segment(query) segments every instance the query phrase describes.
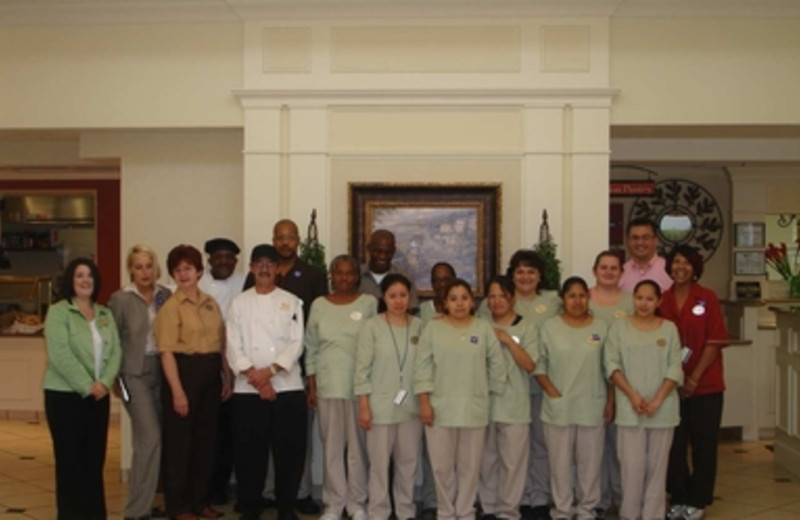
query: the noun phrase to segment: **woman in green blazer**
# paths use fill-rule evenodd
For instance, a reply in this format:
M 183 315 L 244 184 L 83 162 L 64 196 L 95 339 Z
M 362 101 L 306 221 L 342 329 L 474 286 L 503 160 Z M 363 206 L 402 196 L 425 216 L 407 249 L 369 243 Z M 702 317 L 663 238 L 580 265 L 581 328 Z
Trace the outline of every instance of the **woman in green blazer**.
M 78 258 L 69 263 L 64 274 L 61 292 L 63 299 L 50 308 L 45 323 L 45 335 L 48 360 L 44 378 L 45 410 L 53 442 L 56 470 L 56 494 L 58 520 L 98 520 L 106 518 L 103 477 L 109 417 L 109 391 L 120 368 L 121 347 L 114 319 L 109 309 L 96 303 L 100 288 L 100 274 L 94 263 L 87 258 Z

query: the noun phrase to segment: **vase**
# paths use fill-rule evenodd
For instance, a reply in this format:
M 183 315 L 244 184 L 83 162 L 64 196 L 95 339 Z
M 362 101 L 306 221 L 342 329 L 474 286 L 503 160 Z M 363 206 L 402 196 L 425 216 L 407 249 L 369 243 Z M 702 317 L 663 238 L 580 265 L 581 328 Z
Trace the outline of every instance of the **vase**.
M 784 300 L 789 299 L 791 293 L 790 280 L 779 279 L 781 280 L 768 280 L 768 298 L 774 300 Z
M 800 275 L 796 275 L 791 278 L 790 283 L 790 299 L 800 299 Z

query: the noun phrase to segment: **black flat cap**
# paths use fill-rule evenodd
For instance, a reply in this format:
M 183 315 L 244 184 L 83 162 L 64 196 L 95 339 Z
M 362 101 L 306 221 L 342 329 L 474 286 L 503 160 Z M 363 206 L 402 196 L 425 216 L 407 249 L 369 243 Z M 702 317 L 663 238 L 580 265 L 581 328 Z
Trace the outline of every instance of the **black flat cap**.
M 237 255 L 240 253 L 240 249 L 235 242 L 229 239 L 225 238 L 215 238 L 205 242 L 204 250 L 207 254 L 211 254 L 217 251 L 222 250 L 230 251 Z

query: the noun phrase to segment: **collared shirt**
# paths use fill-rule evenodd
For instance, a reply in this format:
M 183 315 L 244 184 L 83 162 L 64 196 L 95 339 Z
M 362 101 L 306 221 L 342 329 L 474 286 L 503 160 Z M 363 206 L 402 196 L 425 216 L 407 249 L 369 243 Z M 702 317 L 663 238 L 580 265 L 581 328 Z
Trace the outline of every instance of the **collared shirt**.
M 380 280 L 376 280 L 375 276 L 370 270 L 368 264 L 362 264 L 360 271 L 360 280 L 359 292 L 370 294 L 380 301 L 382 295 L 380 287 Z M 411 288 L 409 302 L 409 309 L 414 313 L 419 307 L 419 302 L 416 289 L 413 278 L 407 273 L 396 267 L 392 264 L 387 272 L 381 278 L 389 273 L 396 273 L 401 274 L 407 278 L 411 283 Z
M 244 274 L 240 273 L 234 273 L 226 279 L 216 279 L 211 275 L 210 271 L 205 271 L 198 284 L 199 288 L 214 298 L 218 303 L 224 319 L 227 319 L 228 310 L 234 298 L 242 292 L 245 279 Z
M 199 291 L 198 302 L 193 302 L 183 292 L 177 291 L 165 303 L 159 311 L 153 325 L 155 335 L 160 352 L 171 352 L 185 354 L 205 354 L 221 352 L 224 342 L 224 324 L 219 305 L 215 299 L 208 294 Z
M 303 390 L 303 385 L 299 360 L 303 350 L 303 330 L 304 326 L 301 300 L 287 291 L 277 288 L 266 294 L 258 294 L 254 287 L 237 296 L 233 301 L 229 313 L 226 330 L 227 340 L 226 354 L 229 364 L 236 374 L 234 393 L 257 393 L 256 389 L 249 384 L 243 372 L 252 367 L 258 369 L 277 364 L 283 369 L 270 378 L 276 392 Z
M 633 292 L 637 283 L 643 280 L 653 280 L 660 286 L 662 291 L 665 291 L 671 287 L 673 282 L 665 269 L 666 263 L 663 257 L 656 255 L 643 267 L 634 261 L 634 259 L 629 259 L 623 266 L 623 273 L 619 283 L 619 287 L 628 292 Z
M 718 299 L 712 290 L 693 283 L 683 306 L 679 309 L 673 290 L 664 292 L 659 309 L 663 317 L 672 321 L 677 325 L 683 347 L 691 349 L 691 355 L 683 364 L 684 373 L 690 375 L 700 359 L 702 351 L 710 341 L 714 341 L 718 348 L 725 347 L 728 336 Z M 723 375 L 723 358 L 721 350 L 711 364 L 705 371 L 698 382 L 694 395 L 703 395 L 721 392 L 725 390 Z

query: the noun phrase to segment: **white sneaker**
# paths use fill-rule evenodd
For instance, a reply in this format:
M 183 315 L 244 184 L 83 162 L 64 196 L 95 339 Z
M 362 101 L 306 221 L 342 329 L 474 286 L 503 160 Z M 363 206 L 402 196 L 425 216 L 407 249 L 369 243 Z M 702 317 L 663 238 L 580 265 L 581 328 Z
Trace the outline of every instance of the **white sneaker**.
M 705 510 L 701 508 L 691 507 L 693 506 L 687 506 L 684 511 L 683 516 L 683 520 L 700 520 L 704 518 L 705 514 Z
M 327 512 L 320 516 L 319 520 L 340 520 L 340 515 L 337 515 L 333 513 Z
M 367 515 L 364 509 L 358 509 L 354 514 L 353 512 L 351 519 L 354 520 L 367 520 Z
M 687 506 L 680 504 L 675 504 L 670 506 L 670 507 L 666 514 L 666 520 L 684 520 L 684 513 Z

